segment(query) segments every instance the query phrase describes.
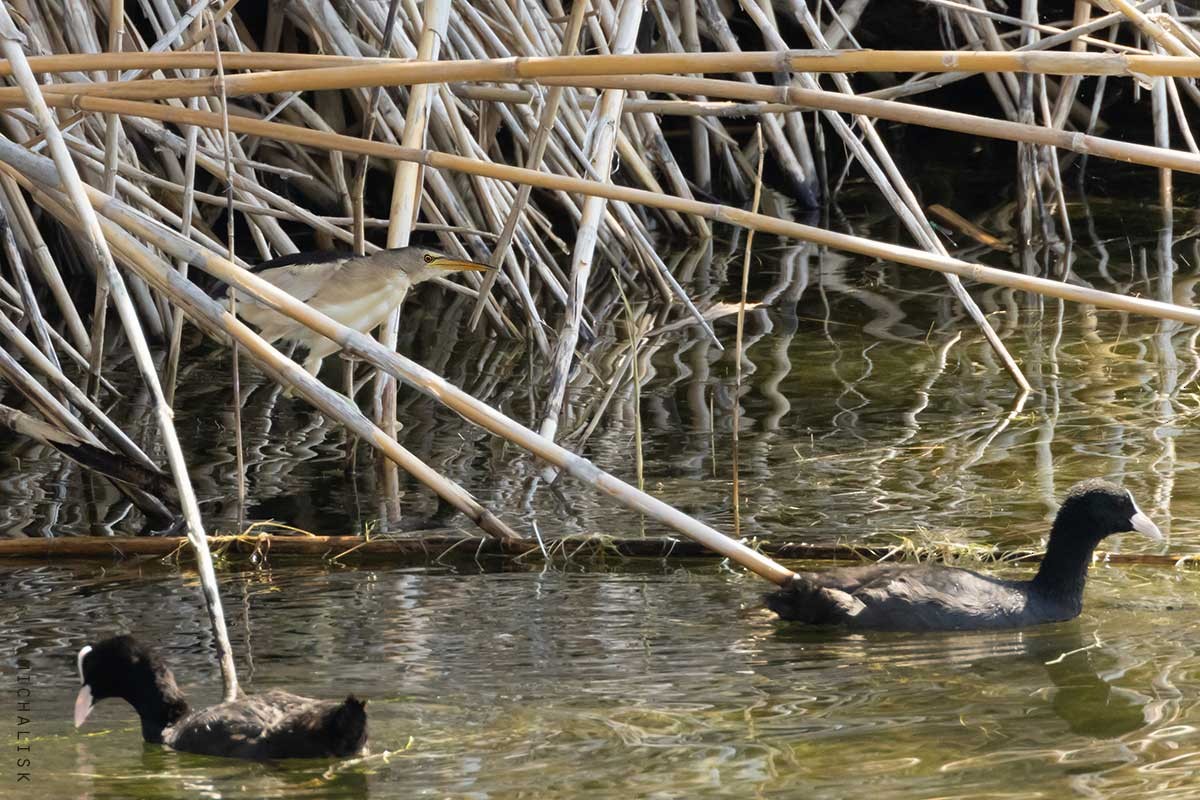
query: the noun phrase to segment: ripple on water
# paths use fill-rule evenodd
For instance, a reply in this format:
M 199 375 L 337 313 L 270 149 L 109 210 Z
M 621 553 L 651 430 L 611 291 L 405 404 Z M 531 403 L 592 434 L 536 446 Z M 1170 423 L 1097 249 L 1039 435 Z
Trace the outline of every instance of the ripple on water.
M 755 579 L 709 570 L 570 574 L 553 571 L 494 574 L 330 569 L 277 563 L 268 570 L 223 574 L 224 594 L 243 679 L 251 690 L 280 686 L 317 696 L 354 692 L 370 698 L 373 756 L 359 763 L 262 765 L 215 761 L 142 746 L 129 709 L 105 703 L 82 732 L 69 726 L 76 681 L 73 653 L 93 634 L 127 628 L 162 644 L 187 690 L 201 703 L 216 700 L 218 687 L 197 595 L 174 569 L 155 565 L 0 569 L 0 586 L 38 598 L 37 613 L 19 614 L 7 628 L 15 656 L 32 661 L 37 678 L 44 789 L 92 797 L 385 797 L 400 792 L 438 796 L 586 796 L 771 795 L 844 796 L 847 786 L 863 786 L 888 798 L 1005 796 L 1014 785 L 1050 797 L 1066 792 L 1171 794 L 1176 782 L 1195 771 L 1200 620 L 1175 606 L 1200 589 L 1200 575 L 1145 567 L 1097 570 L 1088 592 L 1088 611 L 1079 621 L 1018 632 L 843 635 L 784 627 L 762 614 L 736 614 L 739 605 L 752 606 L 761 588 Z M 1150 613 L 1172 633 L 1146 624 Z

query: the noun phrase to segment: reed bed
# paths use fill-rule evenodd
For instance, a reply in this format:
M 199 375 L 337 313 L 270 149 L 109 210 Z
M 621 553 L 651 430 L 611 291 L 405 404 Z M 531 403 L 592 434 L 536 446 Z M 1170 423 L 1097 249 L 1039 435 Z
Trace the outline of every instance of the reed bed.
M 971 293 L 982 283 L 1198 326 L 1200 312 L 1167 296 L 1150 299 L 982 264 L 947 248 L 875 125 L 881 120 L 1012 142 L 1021 155 L 1014 237 L 999 244 L 1016 251 L 1071 242 L 1062 172 L 1079 158 L 1110 159 L 1159 170 L 1163 207 L 1170 206 L 1173 171 L 1200 174 L 1200 152 L 1188 122 L 1200 98 L 1200 40 L 1174 0 L 1059 3 L 1070 18 L 1054 21 L 1032 1 L 1007 14 L 976 1 L 918 0 L 904 4 L 941 25 L 943 50 L 859 49 L 853 33 L 873 4 L 691 0 L 488 1 L 434 0 L 148 3 L 13 0 L 0 15 L 0 234 L 7 271 L 0 280 L 0 401 L 19 394 L 38 420 L 15 408 L 1 417 L 17 433 L 86 446 L 171 475 L 174 506 L 209 572 L 201 513 L 175 429 L 175 385 L 186 378 L 185 327 L 199 327 L 291 390 L 378 452 L 384 468 L 384 527 L 400 517 L 398 466 L 509 549 L 531 547 L 513 523 L 404 447 L 397 379 L 548 464 L 529 491 L 563 473 L 781 584 L 792 574 L 772 559 L 657 499 L 634 477 L 607 474 L 576 452 L 604 422 L 613 393 L 630 380 L 636 397 L 663 332 L 693 326 L 716 351 L 731 344 L 741 359 L 749 283 L 734 307 L 693 281 L 695 263 L 663 258 L 663 243 L 749 231 L 944 274 L 952 295 L 1023 394 L 1032 387 Z M 465 335 L 521 342 L 541 375 L 525 425 L 395 351 L 404 338 L 404 311 L 396 311 L 375 340 L 338 324 L 251 274 L 248 266 L 277 256 L 337 247 L 368 253 L 416 240 L 496 268 L 443 286 L 471 306 Z M 319 331 L 374 368 L 375 382 L 358 380 L 351 362 L 343 394 L 309 375 L 207 295 L 207 273 Z M 805 213 L 835 199 L 851 168 L 875 186 L 913 244 L 882 242 L 810 223 Z M 114 340 L 128 351 L 153 400 L 156 427 L 139 441 L 109 419 L 120 398 L 106 374 Z M 1105 106 L 1105 90 L 1120 82 L 1151 91 L 1154 137 L 1130 142 L 1119 128 L 1137 109 Z M 944 109 L 924 96 L 972 77 L 992 95 L 994 116 Z M 599 403 L 574 408 L 571 393 L 596 379 L 610 382 Z M 738 338 L 723 343 L 711 321 L 737 311 Z M 937 215 L 981 237 L 977 225 L 944 208 Z M 609 342 L 600 333 L 622 317 L 628 335 Z M 234 481 L 241 497 L 246 476 L 239 445 Z M 784 201 L 757 202 L 763 182 Z M 219 597 L 205 595 L 217 620 Z M 225 691 L 237 691 L 230 665 Z

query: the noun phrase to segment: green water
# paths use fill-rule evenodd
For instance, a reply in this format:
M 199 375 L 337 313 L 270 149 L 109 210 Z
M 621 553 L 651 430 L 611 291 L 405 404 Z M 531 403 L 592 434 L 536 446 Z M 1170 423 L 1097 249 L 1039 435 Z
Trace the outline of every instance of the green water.
M 183 686 L 199 702 L 215 701 L 218 685 L 191 574 L 151 565 L 6 567 L 0 574 L 5 593 L 7 645 L 29 661 L 33 690 L 33 775 L 38 794 L 4 796 L 101 798 L 202 797 L 467 797 L 798 796 L 834 798 L 865 790 L 890 798 L 1034 796 L 1189 796 L 1197 756 L 1200 574 L 1147 568 L 1096 569 L 1082 619 L 1021 633 L 831 635 L 788 629 L 756 609 L 760 581 L 710 566 L 635 565 L 614 572 L 559 570 L 487 574 L 425 569 L 350 570 L 281 563 L 267 571 L 225 572 L 222 579 L 241 673 L 249 690 L 280 686 L 323 697 L 353 692 L 370 697 L 371 755 L 356 762 L 258 764 L 185 755 L 142 744 L 132 710 L 117 700 L 101 704 L 82 731 L 70 727 L 71 706 L 77 686 L 73 652 L 93 634 L 119 623 L 161 643 Z

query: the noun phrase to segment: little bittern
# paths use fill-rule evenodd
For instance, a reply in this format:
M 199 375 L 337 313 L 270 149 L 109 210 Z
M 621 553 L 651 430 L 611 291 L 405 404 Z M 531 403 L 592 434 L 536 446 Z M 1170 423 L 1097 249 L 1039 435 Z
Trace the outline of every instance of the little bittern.
M 409 246 L 361 256 L 345 253 L 296 254 L 265 262 L 255 269 L 259 277 L 346 326 L 367 333 L 382 323 L 403 300 L 411 287 L 436 276 L 459 271 L 485 271 L 486 265 L 453 258 L 429 249 Z M 324 358 L 340 349 L 340 345 L 322 336 L 301 323 L 274 311 L 239 290 L 237 294 L 237 312 L 244 319 L 257 327 L 266 341 L 291 340 L 308 348 L 304 368 L 316 376 Z

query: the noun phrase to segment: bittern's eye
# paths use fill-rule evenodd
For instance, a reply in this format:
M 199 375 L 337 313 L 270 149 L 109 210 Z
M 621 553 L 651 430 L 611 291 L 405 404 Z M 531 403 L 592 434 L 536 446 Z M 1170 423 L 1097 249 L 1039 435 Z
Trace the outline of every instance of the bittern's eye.
M 434 262 L 434 256 L 430 254 L 425 254 L 423 257 L 424 262 L 428 264 Z

